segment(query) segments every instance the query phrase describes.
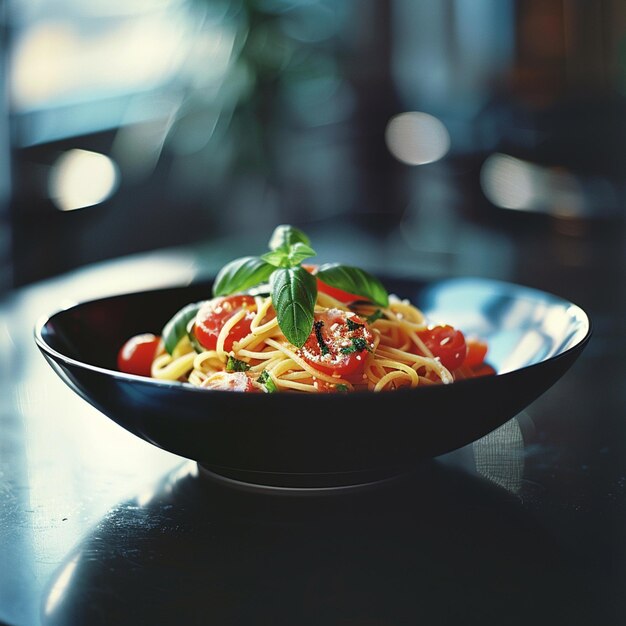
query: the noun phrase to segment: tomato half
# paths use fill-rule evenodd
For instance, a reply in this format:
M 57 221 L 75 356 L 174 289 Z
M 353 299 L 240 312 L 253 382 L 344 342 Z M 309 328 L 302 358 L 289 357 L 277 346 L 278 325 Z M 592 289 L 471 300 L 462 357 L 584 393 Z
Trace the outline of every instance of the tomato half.
M 467 352 L 464 365 L 473 368 L 477 367 L 483 364 L 488 350 L 488 346 L 486 342 L 480 340 L 475 338 L 466 338 Z
M 363 299 L 363 296 L 356 295 L 331 286 L 325 283 L 318 278 L 317 281 L 317 287 L 319 292 L 324 293 L 341 302 L 348 303 Z M 315 275 L 317 271 L 317 265 L 302 265 L 311 274 Z
M 435 326 L 431 326 L 424 330 L 417 333 L 420 338 L 435 357 L 438 357 L 443 365 L 449 370 L 453 370 L 461 366 L 465 359 L 467 351 L 465 339 L 462 332 L 448 325 L 439 325 Z
M 368 351 L 373 348 L 373 336 L 367 327 L 366 322 L 357 316 L 338 309 L 331 309 L 324 312 L 315 314 L 315 318 L 313 330 L 303 347 L 299 350 L 299 354 L 305 361 L 316 369 L 326 374 L 357 379 L 362 373 L 367 359 Z
M 118 369 L 122 372 L 137 375 L 150 377 L 151 373 L 151 366 L 157 351 L 161 337 L 149 333 L 145 333 L 133 337 L 126 341 L 118 353 L 117 360 Z
M 215 298 L 205 303 L 197 313 L 194 329 L 196 338 L 201 345 L 208 350 L 212 350 L 216 348 L 219 334 L 225 324 L 231 317 L 244 308 L 254 306 L 254 298 L 246 295 L 236 295 L 232 296 Z M 254 316 L 254 312 L 248 312 L 230 331 L 224 343 L 224 350 L 231 350 L 234 342 L 238 341 L 250 333 L 250 325 Z

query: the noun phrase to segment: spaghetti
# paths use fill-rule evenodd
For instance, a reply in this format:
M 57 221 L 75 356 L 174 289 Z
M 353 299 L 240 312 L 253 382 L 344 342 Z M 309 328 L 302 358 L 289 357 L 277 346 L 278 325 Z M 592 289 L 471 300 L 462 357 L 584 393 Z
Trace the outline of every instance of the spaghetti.
M 408 301 L 390 295 L 377 278 L 358 268 L 337 264 L 314 266 L 301 265 L 303 260 L 315 254 L 306 235 L 293 226 L 281 225 L 276 228 L 269 242 L 269 251 L 261 256 L 236 259 L 222 268 L 213 285 L 214 299 L 184 307 L 163 327 L 162 338 L 149 334 L 139 335 L 127 341 L 118 354 L 118 366 L 121 371 L 162 380 L 179 381 L 203 388 L 244 391 L 348 392 L 362 390 L 380 391 L 436 384 L 448 384 L 460 379 L 493 372 L 484 362 L 487 346 L 479 340 L 466 340 L 462 332 L 448 325 L 429 325 L 423 313 Z
M 426 344 L 422 335 L 430 329 L 423 313 L 407 301 L 391 296 L 388 307 L 382 309 L 370 304 L 355 304 L 350 306 L 320 291 L 315 306 L 316 321 L 331 312 L 337 320 L 333 324 L 355 319 L 351 327 L 362 327 L 361 335 L 368 335 L 367 346 L 346 355 L 358 364 L 346 374 L 347 365 L 333 367 L 332 357 L 325 365 L 322 353 L 310 352 L 310 347 L 295 348 L 285 337 L 278 324 L 271 297 L 254 297 L 254 303 L 237 310 L 222 326 L 217 337 L 215 349 L 197 352 L 188 335 L 182 338 L 171 355 L 161 347 L 151 366 L 151 377 L 162 380 L 179 380 L 200 387 L 253 391 L 269 389 L 280 391 L 321 392 L 366 390 L 379 391 L 436 384 L 448 384 L 457 379 L 475 376 L 475 371 L 466 365 L 449 370 Z M 247 316 L 249 320 L 249 332 L 233 343 L 230 351 L 224 348 L 231 331 Z M 334 351 L 340 354 L 349 347 L 350 331 L 347 327 L 347 333 L 338 334 L 341 345 Z M 373 316 L 378 318 L 368 323 Z

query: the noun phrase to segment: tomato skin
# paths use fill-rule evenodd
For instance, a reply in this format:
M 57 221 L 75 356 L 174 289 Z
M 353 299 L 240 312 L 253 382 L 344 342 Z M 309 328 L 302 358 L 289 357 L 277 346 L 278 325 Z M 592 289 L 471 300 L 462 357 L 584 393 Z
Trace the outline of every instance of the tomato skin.
M 337 288 L 330 286 L 323 282 L 319 278 L 317 281 L 318 291 L 322 292 L 343 303 L 349 303 L 354 302 L 358 300 L 362 300 L 363 297 L 353 294 L 347 292 Z
M 209 389 L 239 392 L 261 392 L 254 385 L 250 377 L 244 372 L 218 372 L 207 379 L 202 386 Z
M 147 333 L 138 335 L 134 336 L 124 343 L 117 356 L 117 364 L 119 371 L 130 374 L 149 377 L 151 376 L 151 366 L 159 346 L 160 341 L 160 337 Z
M 350 303 L 358 300 L 362 300 L 363 296 L 356 295 L 328 285 L 318 278 L 317 279 L 317 287 L 319 292 L 324 293 L 343 303 Z M 303 265 L 302 267 L 312 274 L 315 275 L 317 271 L 317 265 Z
M 228 320 L 243 308 L 252 306 L 255 302 L 251 296 L 243 295 L 235 295 L 215 298 L 205 303 L 198 312 L 194 327 L 195 336 L 199 343 L 207 350 L 214 350 L 217 345 L 217 341 L 220 331 Z M 231 329 L 224 343 L 224 351 L 230 351 L 234 343 L 249 334 L 251 321 L 254 317 L 254 313 L 249 313 Z
M 355 380 L 361 377 L 367 358 L 367 349 L 371 349 L 373 342 L 373 336 L 367 327 L 366 322 L 354 314 L 349 316 L 345 312 L 338 309 L 330 309 L 324 312 L 315 314 L 314 329 L 304 345 L 298 352 L 302 359 L 316 369 L 328 375 Z M 366 348 L 345 354 L 341 350 L 352 346 L 353 339 L 361 341 Z M 323 355 L 318 336 L 318 331 L 328 351 L 326 355 Z M 347 324 L 348 319 L 360 327 L 351 329 Z
M 495 369 L 491 366 L 485 363 L 484 363 L 472 369 L 472 374 L 474 377 L 489 376 L 495 375 L 496 373 Z
M 467 352 L 467 348 L 464 336 L 462 332 L 448 325 L 436 325 L 417 332 L 417 334 L 434 356 L 439 358 L 444 367 L 451 371 L 461 366 L 464 362 Z
M 488 349 L 487 343 L 481 340 L 474 338 L 466 338 L 467 352 L 465 360 L 463 364 L 466 366 L 473 368 L 483 365 Z

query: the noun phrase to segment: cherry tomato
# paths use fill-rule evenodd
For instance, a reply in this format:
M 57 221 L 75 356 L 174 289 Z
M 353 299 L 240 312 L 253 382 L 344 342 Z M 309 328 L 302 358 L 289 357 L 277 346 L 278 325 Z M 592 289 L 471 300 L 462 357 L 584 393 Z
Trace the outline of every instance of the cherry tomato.
M 317 281 L 317 287 L 319 292 L 324 293 L 343 303 L 348 303 L 363 299 L 363 296 L 356 295 L 328 285 L 318 278 Z M 315 275 L 317 271 L 317 265 L 302 265 L 311 274 Z
M 491 366 L 483 362 L 482 364 L 472 369 L 472 373 L 474 377 L 487 376 L 495 375 L 496 373 L 495 369 Z
M 357 378 L 361 376 L 367 359 L 368 352 L 373 346 L 373 336 L 362 319 L 338 309 L 332 309 L 315 315 L 313 330 L 305 344 L 299 351 L 299 355 L 310 365 L 324 373 L 341 377 Z
M 466 338 L 467 352 L 465 360 L 463 364 L 469 367 L 474 368 L 483 364 L 488 350 L 487 343 L 475 338 Z
M 215 298 L 205 303 L 198 312 L 194 329 L 196 338 L 201 345 L 208 350 L 212 350 L 216 348 L 218 336 L 225 323 L 235 314 L 243 308 L 254 305 L 254 298 L 246 295 L 235 295 L 233 296 Z M 228 351 L 232 349 L 233 343 L 248 335 L 250 331 L 250 324 L 255 314 L 249 311 L 230 331 L 224 343 L 224 350 Z
M 231 373 L 223 372 L 218 372 L 209 377 L 202 386 L 209 389 L 219 390 L 241 392 L 261 392 L 258 388 L 254 386 L 250 377 L 244 372 L 235 372 Z
M 453 370 L 461 366 L 464 362 L 467 350 L 464 336 L 462 332 L 448 325 L 439 325 L 435 326 L 431 326 L 424 330 L 417 333 L 426 346 L 441 362 L 448 370 Z
M 122 372 L 137 375 L 150 377 L 151 373 L 151 366 L 160 342 L 160 337 L 147 333 L 135 336 L 129 339 L 122 347 L 118 353 L 117 360 L 118 369 Z

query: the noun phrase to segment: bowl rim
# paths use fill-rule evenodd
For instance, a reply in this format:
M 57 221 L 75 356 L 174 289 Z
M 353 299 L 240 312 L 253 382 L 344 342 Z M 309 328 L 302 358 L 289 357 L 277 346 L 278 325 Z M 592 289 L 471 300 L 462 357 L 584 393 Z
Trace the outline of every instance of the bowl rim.
M 53 308 L 49 313 L 41 315 L 36 321 L 33 331 L 35 341 L 40 350 L 58 362 L 83 369 L 135 383 L 140 383 L 164 389 L 168 388 L 193 393 L 197 393 L 208 397 L 214 394 L 233 396 L 233 391 L 200 388 L 185 382 L 162 380 L 126 373 L 81 361 L 60 352 L 48 344 L 43 336 L 43 329 L 54 317 L 71 310 L 101 301 L 172 290 L 182 290 L 205 283 L 210 284 L 213 279 L 209 278 L 187 283 L 137 291 L 115 293 L 96 298 L 81 300 L 70 305 Z M 473 282 L 508 290 L 521 292 L 523 299 L 543 299 L 547 296 L 552 301 L 574 309 L 576 316 L 583 322 L 585 331 L 583 336 L 565 350 L 538 362 L 493 375 L 499 379 L 511 377 L 519 373 L 531 370 L 566 357 L 574 351 L 581 350 L 589 341 L 593 333 L 593 324 L 591 318 L 582 307 L 558 295 L 528 286 L 501 280 L 478 277 L 466 276 L 427 280 L 422 280 L 425 291 L 436 285 Z M 438 393 L 434 390 L 460 386 L 475 385 L 489 376 L 460 380 L 453 383 L 409 388 L 404 387 L 391 392 L 394 396 L 421 393 L 432 390 L 426 393 Z M 360 390 L 345 394 L 322 393 L 313 395 L 317 397 L 356 397 L 371 396 L 374 392 L 367 390 Z M 280 394 L 269 394 L 253 394 L 254 396 L 305 397 L 309 398 L 311 394 L 284 393 Z M 417 283 L 420 279 L 407 276 L 386 276 L 386 280 L 393 280 Z

